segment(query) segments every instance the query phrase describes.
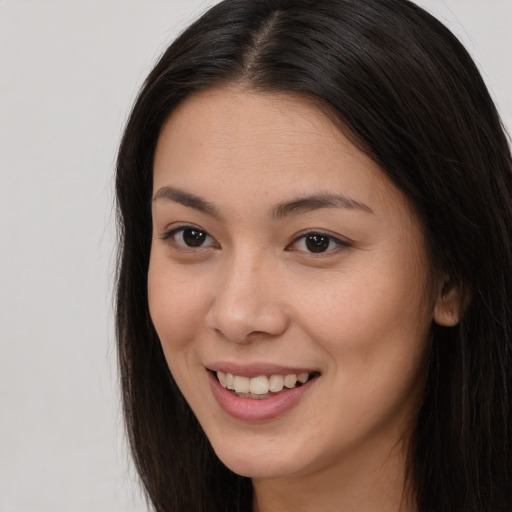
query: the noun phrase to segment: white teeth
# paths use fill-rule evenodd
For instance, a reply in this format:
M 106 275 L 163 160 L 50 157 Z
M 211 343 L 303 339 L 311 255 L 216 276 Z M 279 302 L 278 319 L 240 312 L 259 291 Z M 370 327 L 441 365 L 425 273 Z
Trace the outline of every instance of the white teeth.
M 292 388 L 295 387 L 297 380 L 297 375 L 295 374 L 289 374 L 285 376 L 284 381 L 284 386 L 288 388 Z
M 282 390 L 284 385 L 284 377 L 281 375 L 272 375 L 269 380 L 269 390 L 272 392 L 278 392 Z
M 238 393 L 249 393 L 250 391 L 250 380 L 248 377 L 240 376 L 235 376 L 234 379 L 234 390 Z
M 309 377 L 309 374 L 307 373 L 301 373 L 297 375 L 297 380 L 301 383 L 303 384 L 306 383 Z
M 225 387 L 227 386 L 227 378 L 225 373 L 221 371 L 218 371 L 217 374 L 218 379 L 222 386 Z
M 258 395 L 262 395 L 268 393 L 269 389 L 269 379 L 265 376 L 258 376 L 260 377 L 250 378 L 250 393 Z
M 264 395 L 270 392 L 276 393 L 282 391 L 283 387 L 290 388 L 294 388 L 297 383 L 304 384 L 309 380 L 310 374 L 306 372 L 295 374 L 282 375 L 260 376 L 252 378 L 230 374 L 220 371 L 216 372 L 219 381 L 222 386 L 239 394 Z

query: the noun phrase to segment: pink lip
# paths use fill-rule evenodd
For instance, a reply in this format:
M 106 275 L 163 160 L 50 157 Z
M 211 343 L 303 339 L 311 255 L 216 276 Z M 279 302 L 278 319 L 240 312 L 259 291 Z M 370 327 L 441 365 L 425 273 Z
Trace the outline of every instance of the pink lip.
M 223 387 L 212 372 L 208 372 L 210 385 L 213 394 L 219 404 L 224 411 L 231 416 L 237 419 L 250 422 L 266 421 L 275 418 L 284 413 L 296 405 L 316 382 L 317 378 L 310 380 L 303 385 L 299 387 L 284 390 L 267 399 L 251 399 L 239 397 L 235 395 Z M 286 372 L 276 371 L 273 368 L 271 372 L 262 371 L 253 375 L 285 374 L 296 373 L 293 371 L 286 370 Z M 240 372 L 235 374 L 248 376 L 247 373 Z

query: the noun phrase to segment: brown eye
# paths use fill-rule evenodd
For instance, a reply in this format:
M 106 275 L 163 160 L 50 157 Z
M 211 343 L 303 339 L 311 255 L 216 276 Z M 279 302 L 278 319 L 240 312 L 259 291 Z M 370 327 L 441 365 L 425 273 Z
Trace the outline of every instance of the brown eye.
M 320 253 L 324 252 L 329 249 L 330 244 L 333 239 L 325 235 L 317 234 L 312 234 L 314 235 L 309 235 L 305 237 L 305 244 L 307 249 L 311 252 L 316 253 Z
M 329 234 L 320 232 L 309 232 L 298 237 L 288 246 L 287 250 L 306 253 L 306 254 L 319 255 L 324 255 L 334 254 L 342 249 L 351 247 L 351 243 L 342 239 L 340 239 Z
M 203 231 L 193 228 L 187 228 L 182 231 L 182 237 L 183 241 L 187 246 L 192 247 L 199 247 L 203 245 L 208 235 Z
M 163 235 L 160 239 L 167 241 L 170 245 L 179 250 L 210 248 L 219 248 L 219 246 L 215 240 L 205 231 L 198 227 L 185 225 L 172 229 Z

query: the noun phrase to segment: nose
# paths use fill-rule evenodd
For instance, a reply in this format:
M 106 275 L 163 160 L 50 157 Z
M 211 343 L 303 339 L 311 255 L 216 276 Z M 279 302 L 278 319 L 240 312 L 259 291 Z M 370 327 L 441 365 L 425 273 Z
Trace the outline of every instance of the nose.
M 208 326 L 220 333 L 228 340 L 238 343 L 246 343 L 252 340 L 258 335 L 262 337 L 275 337 L 285 332 L 289 324 L 289 317 L 283 295 L 283 290 L 279 285 L 278 273 L 276 266 L 259 258 L 241 255 L 237 258 L 233 258 L 225 263 L 225 267 L 219 272 L 214 298 L 207 316 Z

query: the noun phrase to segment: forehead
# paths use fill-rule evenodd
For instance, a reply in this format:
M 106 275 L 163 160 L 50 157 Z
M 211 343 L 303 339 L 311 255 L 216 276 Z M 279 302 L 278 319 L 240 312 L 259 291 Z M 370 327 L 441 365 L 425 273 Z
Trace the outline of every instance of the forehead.
M 154 160 L 154 192 L 165 185 L 190 190 L 197 195 L 211 197 L 212 200 L 234 202 L 239 198 L 241 208 L 257 200 L 280 201 L 313 193 L 337 192 L 362 203 L 374 203 L 378 208 L 392 205 L 404 207 L 407 201 L 374 161 L 356 147 L 313 101 L 298 95 L 255 92 L 235 87 L 217 87 L 192 95 L 179 105 L 162 127 Z
M 178 106 L 164 124 L 160 137 L 160 144 L 165 138 L 174 139 L 175 145 L 193 143 L 196 150 L 206 150 L 227 157 L 231 154 L 236 158 L 241 150 L 249 158 L 252 150 L 257 156 L 257 161 L 265 161 L 266 157 L 275 158 L 280 152 L 290 160 L 300 160 L 302 153 L 320 150 L 337 139 L 338 146 L 343 145 L 346 151 L 350 151 L 353 147 L 341 134 L 331 121 L 326 117 L 313 101 L 301 96 L 281 93 L 256 92 L 232 86 L 211 88 L 190 96 Z M 264 153 L 260 151 L 262 144 L 268 149 Z M 308 142 L 307 147 L 304 143 L 306 138 Z

